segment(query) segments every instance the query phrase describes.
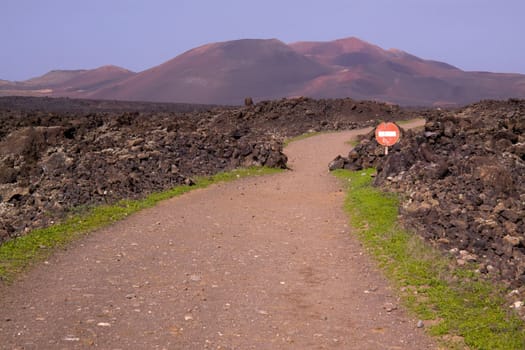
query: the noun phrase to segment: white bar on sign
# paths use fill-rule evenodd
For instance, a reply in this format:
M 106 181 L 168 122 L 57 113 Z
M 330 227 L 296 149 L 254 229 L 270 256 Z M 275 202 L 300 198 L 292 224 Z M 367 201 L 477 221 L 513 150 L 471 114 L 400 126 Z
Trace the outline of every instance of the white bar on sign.
M 397 136 L 397 132 L 395 131 L 379 131 L 378 134 L 379 137 L 395 137 Z

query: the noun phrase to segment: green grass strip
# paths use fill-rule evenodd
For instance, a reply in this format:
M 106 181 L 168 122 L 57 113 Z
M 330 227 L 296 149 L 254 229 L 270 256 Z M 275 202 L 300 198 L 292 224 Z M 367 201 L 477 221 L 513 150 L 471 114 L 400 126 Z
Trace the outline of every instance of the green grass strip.
M 6 242 L 0 246 L 0 280 L 11 282 L 17 275 L 34 262 L 45 259 L 58 247 L 62 247 L 73 240 L 91 231 L 107 226 L 132 214 L 142 209 L 149 208 L 164 200 L 181 195 L 192 190 L 204 188 L 214 183 L 230 181 L 248 176 L 272 174 L 283 170 L 263 167 L 250 167 L 216 174 L 212 176 L 196 178 L 194 186 L 181 185 L 167 191 L 152 193 L 143 199 L 135 200 L 122 200 L 112 205 L 103 205 L 84 210 L 80 213 L 71 215 L 62 222 L 46 228 L 36 229 L 25 235 Z
M 473 266 L 465 268 L 453 267 L 452 261 L 425 243 L 417 236 L 401 228 L 397 223 L 399 201 L 394 194 L 385 193 L 371 185 L 374 168 L 363 171 L 353 172 L 342 170 L 334 171 L 335 175 L 347 182 L 348 190 L 345 207 L 350 216 L 352 227 L 365 246 L 377 260 L 388 276 L 397 287 L 406 307 L 423 320 L 433 320 L 434 325 L 428 327 L 429 333 L 437 337 L 444 345 L 446 349 L 474 349 L 501 350 L 525 349 L 525 338 L 524 323 L 505 306 L 504 288 L 481 278 L 474 270 Z
M 297 136 L 285 139 L 283 143 L 283 147 L 285 147 L 294 142 L 302 140 L 323 134 L 329 133 L 331 131 L 310 131 Z
M 395 121 L 396 124 L 400 126 L 404 125 L 409 124 L 415 120 L 416 119 L 409 119 L 407 120 L 403 120 Z

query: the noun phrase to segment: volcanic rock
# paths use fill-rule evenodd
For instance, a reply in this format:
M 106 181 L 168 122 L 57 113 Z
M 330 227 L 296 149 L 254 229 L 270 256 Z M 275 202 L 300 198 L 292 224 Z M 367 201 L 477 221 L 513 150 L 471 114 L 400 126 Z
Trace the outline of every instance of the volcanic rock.
M 379 115 L 390 119 L 411 116 L 415 111 L 403 111 L 398 107 L 376 102 L 358 102 L 350 99 L 332 100 L 314 100 L 304 97 L 274 101 L 264 101 L 242 107 L 211 107 L 180 105 L 137 103 L 60 99 L 13 98 L 0 98 L 0 243 L 11 237 L 21 235 L 34 228 L 45 226 L 63 217 L 75 207 L 115 202 L 125 198 L 141 198 L 152 192 L 168 189 L 180 184 L 194 184 L 193 177 L 209 175 L 243 166 L 261 165 L 286 169 L 287 158 L 282 151 L 283 138 L 296 136 L 308 131 L 351 129 L 374 124 Z
M 514 286 L 520 286 L 524 284 L 525 262 L 525 161 L 523 154 L 523 143 L 525 128 L 525 101 L 519 100 L 502 101 L 483 101 L 455 111 L 440 111 L 426 116 L 427 121 L 423 131 L 404 131 L 400 142 L 392 148 L 389 155 L 385 156 L 371 133 L 345 158 L 338 157 L 330 165 L 330 169 L 337 168 L 360 169 L 370 167 L 377 167 L 375 184 L 387 190 L 402 193 L 401 213 L 406 224 L 428 240 L 448 251 L 453 248 L 470 252 L 488 268 L 483 271 Z

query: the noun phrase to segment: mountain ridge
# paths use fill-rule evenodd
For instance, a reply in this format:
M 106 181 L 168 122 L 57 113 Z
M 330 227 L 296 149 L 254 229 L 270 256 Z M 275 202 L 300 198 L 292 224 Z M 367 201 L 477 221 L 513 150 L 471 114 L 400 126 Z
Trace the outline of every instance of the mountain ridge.
M 525 98 L 525 75 L 512 73 L 472 72 L 462 70 L 448 63 L 421 58 L 399 49 L 385 49 L 355 37 L 350 37 L 329 41 L 303 41 L 287 44 L 277 39 L 243 39 L 206 44 L 189 50 L 165 62 L 140 72 L 132 72 L 124 68 L 109 65 L 89 70 L 55 70 L 38 77 L 21 82 L 0 81 L 0 96 L 14 95 L 74 97 L 79 98 L 138 101 L 219 104 L 242 104 L 245 97 L 249 96 L 256 100 L 261 100 L 297 96 L 305 96 L 317 98 L 331 98 L 350 97 L 356 99 L 376 100 L 403 105 L 461 105 L 485 99 Z

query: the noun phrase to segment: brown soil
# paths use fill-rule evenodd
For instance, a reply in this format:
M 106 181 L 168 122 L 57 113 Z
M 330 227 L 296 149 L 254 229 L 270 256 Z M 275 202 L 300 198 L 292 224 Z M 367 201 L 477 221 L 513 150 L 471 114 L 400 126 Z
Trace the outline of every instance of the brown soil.
M 426 349 L 435 347 L 422 330 L 416 327 L 417 321 L 406 315 L 395 294 L 357 241 L 350 235 L 347 218 L 342 209 L 344 195 L 341 184 L 329 174 L 326 165 L 335 155 L 347 152 L 348 147 L 344 142 L 356 135 L 358 130 L 314 137 L 291 144 L 286 150 L 292 170 L 278 175 L 245 179 L 192 192 L 141 212 L 108 228 L 99 231 L 56 254 L 47 262 L 36 267 L 12 286 L 0 288 L 0 348 L 5 349 L 66 349 L 89 348 L 112 349 Z

